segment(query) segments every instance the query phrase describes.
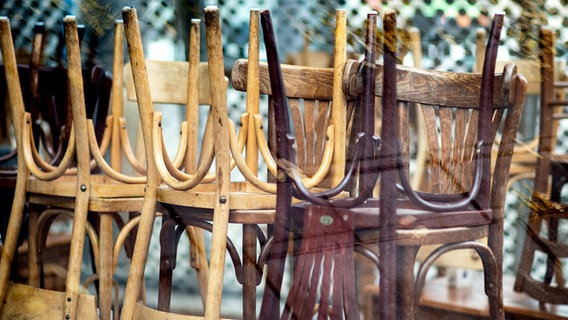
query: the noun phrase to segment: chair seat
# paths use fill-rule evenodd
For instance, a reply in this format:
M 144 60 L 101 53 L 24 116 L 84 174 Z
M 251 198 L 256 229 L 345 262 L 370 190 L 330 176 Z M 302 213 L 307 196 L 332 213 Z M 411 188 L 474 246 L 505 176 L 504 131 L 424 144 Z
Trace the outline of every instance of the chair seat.
M 65 292 L 60 292 L 36 288 L 20 284 L 13 283 L 9 283 L 8 292 L 4 301 L 4 305 L 0 319 L 59 319 L 63 318 L 64 311 L 61 307 L 61 301 L 64 301 L 65 296 Z M 81 294 L 77 297 L 79 298 L 77 314 L 77 319 L 98 319 L 96 304 L 94 296 Z
M 450 238 L 456 241 L 467 241 L 482 238 L 487 235 L 487 224 L 493 220 L 493 211 L 489 209 L 474 211 L 454 211 L 443 213 L 429 211 L 412 207 L 408 201 L 397 208 L 397 243 L 404 245 L 419 245 L 445 243 Z M 337 208 L 330 209 L 330 213 L 338 216 L 345 212 L 353 212 L 353 225 L 358 241 L 365 243 L 372 243 L 378 241 L 379 214 L 378 199 L 370 199 L 364 206 L 349 209 Z M 292 229 L 302 230 L 304 210 L 308 203 L 303 202 L 292 205 Z
M 430 230 L 451 228 L 458 227 L 466 227 L 483 226 L 492 222 L 494 218 L 493 211 L 489 209 L 475 211 L 471 210 L 440 212 L 429 211 L 418 208 L 406 201 L 397 206 L 397 229 L 408 230 L 414 230 L 425 229 Z M 347 210 L 354 212 L 354 226 L 356 229 L 379 228 L 379 218 L 380 210 L 378 206 L 379 199 L 369 199 L 364 205 L 357 208 L 351 208 L 347 209 L 339 208 L 332 208 L 336 211 Z M 308 204 L 304 202 L 293 204 L 293 212 L 300 214 Z
M 134 318 L 140 320 L 154 319 L 175 320 L 201 320 L 204 318 L 201 316 L 195 316 L 189 315 L 179 314 L 168 312 L 159 311 L 146 306 L 140 302 L 136 302 L 134 313 Z

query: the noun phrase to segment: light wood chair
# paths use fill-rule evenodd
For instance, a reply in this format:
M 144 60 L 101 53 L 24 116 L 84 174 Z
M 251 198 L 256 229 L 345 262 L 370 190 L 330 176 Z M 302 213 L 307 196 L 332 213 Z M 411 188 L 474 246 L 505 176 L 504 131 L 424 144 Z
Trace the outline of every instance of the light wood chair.
M 220 188 L 218 178 L 198 177 L 209 169 L 211 149 L 206 149 L 213 145 L 209 127 L 205 129 L 199 165 L 195 175 L 189 172 L 182 173 L 172 166 L 163 151 L 159 115 L 154 116 L 152 132 L 146 132 L 153 137 L 152 145 L 157 174 L 165 184 L 156 189 L 156 198 L 147 198 L 148 203 L 158 202 L 152 206 L 148 204 L 149 211 L 158 208 L 166 219 L 171 219 L 183 229 L 190 224 L 212 231 L 213 237 L 212 252 L 205 304 L 205 316 L 215 315 L 219 313 L 222 273 L 213 257 L 222 253 L 217 248 L 227 249 L 235 266 L 237 278 L 243 285 L 243 318 L 255 317 L 256 287 L 262 279 L 263 253 L 257 256 L 257 243 L 263 248 L 267 247 L 266 238 L 258 225 L 273 224 L 276 186 L 257 177 L 259 150 L 270 171 L 274 174 L 276 166 L 268 147 L 259 110 L 259 94 L 270 94 L 266 66 L 258 63 L 258 10 L 252 10 L 249 55 L 249 60 L 236 62 L 232 75 L 235 89 L 247 92 L 247 108 L 240 121 L 241 127 L 237 136 L 232 120 L 227 122 L 228 141 L 219 133 L 216 138 L 225 141 L 215 151 L 215 164 L 219 162 L 217 151 L 222 147 L 233 153 L 223 170 L 234 170 L 235 166 L 244 177 L 245 181 L 220 180 L 231 182 L 222 200 L 214 192 Z M 306 183 L 316 186 L 327 177 L 331 167 L 340 168 L 328 178 L 332 181 L 343 174 L 345 145 L 339 142 L 341 153 L 335 154 L 334 127 L 330 123 L 342 123 L 341 127 L 346 128 L 345 117 L 330 108 L 344 108 L 341 94 L 333 104 L 329 103 L 339 91 L 331 88 L 340 88 L 340 84 L 334 85 L 334 81 L 341 80 L 341 70 L 290 67 L 290 87 L 294 87 L 305 75 L 311 82 L 306 81 L 306 85 L 297 87 L 297 98 L 306 98 L 302 103 L 308 109 L 303 116 L 297 108 L 299 119 L 319 128 L 312 135 L 306 134 L 312 154 L 305 162 L 315 163 L 314 156 L 321 164 L 310 168 L 314 173 Z M 217 64 L 222 56 L 218 52 L 220 44 L 219 34 L 213 32 L 218 26 L 218 9 L 207 8 L 205 12 L 206 18 L 210 81 L 217 80 L 220 68 Z M 150 63 L 146 61 L 147 72 L 133 67 L 134 81 L 141 115 L 148 114 L 144 101 L 154 101 L 155 77 L 151 75 L 149 83 Z M 218 204 L 227 210 L 228 222 L 242 225 L 244 242 L 242 262 L 231 242 L 216 233 L 227 221 L 220 219 Z M 201 103 L 210 104 L 220 99 L 209 114 L 210 127 L 217 122 L 213 117 L 225 117 L 227 113 L 224 98 L 224 91 L 216 92 L 221 87 L 212 87 L 189 88 L 188 92 L 196 96 L 210 93 L 211 100 L 200 99 Z M 132 65 L 143 61 L 135 11 L 126 7 L 123 12 L 126 22 Z M 135 304 L 136 293 L 142 273 L 133 267 L 130 273 L 123 313 L 126 318 L 149 308 Z M 136 253 L 146 252 L 148 244 L 140 241 L 143 233 L 148 242 L 150 229 L 141 228 L 149 222 L 143 222 L 139 231 Z M 167 311 L 169 307 L 169 295 L 159 307 Z M 189 69 L 196 68 L 198 57 L 192 56 Z M 169 264 L 175 263 L 175 251 L 167 255 Z M 195 142 L 188 142 L 187 150 L 196 151 Z M 146 212 L 148 221 L 153 220 L 154 212 Z M 323 86 L 314 92 L 315 84 L 318 80 Z M 344 10 L 342 12 L 343 27 L 338 30 L 345 30 Z M 345 40 L 341 44 L 340 52 L 344 52 Z M 133 258 L 133 266 L 140 260 Z M 211 280 L 216 284 L 212 292 Z M 246 147 L 246 158 L 241 155 Z M 141 119 L 142 123 L 151 119 Z M 328 137 L 330 142 L 323 143 Z M 212 67 L 216 67 L 217 76 Z
M 558 227 L 565 223 L 568 218 L 566 214 L 567 205 L 562 199 L 561 194 L 562 188 L 568 181 L 566 167 L 567 158 L 565 153 L 560 153 L 556 150 L 557 134 L 559 123 L 568 119 L 566 93 L 568 89 L 568 83 L 555 81 L 556 68 L 554 47 L 555 41 L 553 31 L 543 26 L 539 32 L 539 47 L 541 90 L 538 142 L 538 156 L 534 171 L 534 187 L 529 206 L 531 211 L 526 223 L 526 235 L 514 286 L 515 291 L 523 292 L 528 294 L 540 302 L 540 307 L 544 310 L 547 304 L 568 304 L 568 289 L 565 282 L 566 272 L 566 264 L 562 260 L 568 256 L 568 247 Z M 545 275 L 541 278 L 535 275 L 532 270 L 537 263 L 537 251 L 545 256 Z
M 159 132 L 161 124 L 161 115 L 156 112 L 153 118 L 152 95 L 146 69 L 136 10 L 127 6 L 122 11 L 124 20 L 128 45 L 146 152 L 148 179 L 144 204 L 123 304 L 122 319 L 155 319 L 159 313 L 170 318 L 176 318 L 174 314 L 149 308 L 138 302 L 151 233 L 158 201 L 175 204 L 192 200 L 195 208 L 199 202 L 214 210 L 209 276 L 207 280 L 207 292 L 205 306 L 205 318 L 219 318 L 220 310 L 226 245 L 227 241 L 228 214 L 230 202 L 230 159 L 227 144 L 229 127 L 226 106 L 226 80 L 224 76 L 219 15 L 218 8 L 205 8 L 206 30 L 209 64 L 209 91 L 202 94 L 212 94 L 205 102 L 212 106 L 203 144 L 202 157 L 195 174 L 181 172 L 176 165 L 175 159 L 171 161 L 163 152 L 163 139 Z M 199 101 L 197 93 L 198 77 L 198 59 L 191 59 L 189 70 L 190 89 L 187 96 L 196 107 Z M 166 185 L 160 187 L 161 173 L 170 178 L 164 182 L 176 185 L 176 190 Z M 210 184 L 208 190 L 204 189 L 190 193 L 196 188 L 206 187 L 202 182 L 216 180 L 215 184 Z M 212 164 L 215 158 L 214 176 L 206 176 Z M 185 149 L 177 153 L 182 160 L 186 154 Z M 196 149 L 191 149 L 188 153 L 195 153 Z M 186 147 L 187 142 L 179 145 Z
M 19 94 L 10 94 L 14 123 L 21 123 L 16 133 L 20 153 L 18 168 L 18 182 L 8 230 L 8 238 L 3 248 L 3 257 L 0 261 L 1 293 L 5 295 L 8 288 L 7 278 L 10 273 L 9 265 L 14 257 L 14 239 L 20 229 L 24 205 L 32 209 L 29 228 L 30 262 L 30 285 L 39 287 L 41 271 L 41 254 L 46 226 L 58 215 L 69 215 L 74 219 L 65 294 L 53 293 L 53 298 L 45 307 L 58 310 L 61 318 L 90 317 L 99 315 L 101 319 L 110 319 L 112 313 L 113 295 L 114 290 L 115 317 L 118 317 L 118 294 L 116 285 L 112 279 L 121 249 L 138 219 L 133 219 L 125 223 L 118 213 L 141 211 L 146 178 L 144 166 L 134 159 L 126 131 L 126 124 L 122 115 L 122 87 L 123 41 L 122 22 L 115 25 L 115 58 L 113 72 L 115 77 L 112 84 L 112 115 L 106 119 L 107 126 L 99 145 L 93 120 L 86 118 L 85 99 L 76 20 L 70 15 L 64 19 L 69 64 L 68 69 L 68 87 L 72 112 L 72 134 L 67 148 L 61 161 L 53 166 L 40 157 L 31 135 L 32 131 L 30 117 L 25 111 Z M 96 272 L 87 282 L 98 279 L 98 310 L 85 309 L 78 299 L 83 289 L 80 283 L 85 235 L 88 235 L 93 249 Z M 121 171 L 122 153 L 140 174 L 132 176 Z M 18 93 L 16 70 L 6 71 L 10 92 Z M 10 57 L 11 48 L 10 39 L 7 35 L 2 42 L 3 56 Z M 114 220 L 121 227 L 115 242 L 113 236 L 113 224 Z M 100 222 L 98 226 L 94 226 L 89 221 L 96 216 Z M 3 26 L 9 35 L 9 23 L 3 19 Z M 24 313 L 28 310 L 13 308 L 9 311 Z M 107 163 L 103 155 L 110 153 L 111 163 Z M 34 312 L 48 312 L 40 308 Z M 91 307 L 89 300 L 86 306 Z

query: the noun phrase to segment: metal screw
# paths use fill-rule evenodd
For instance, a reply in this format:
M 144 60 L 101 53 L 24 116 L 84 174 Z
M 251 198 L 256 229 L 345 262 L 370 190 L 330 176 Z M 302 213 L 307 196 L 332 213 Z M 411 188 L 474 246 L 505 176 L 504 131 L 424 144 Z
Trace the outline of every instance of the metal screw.
M 81 185 L 80 188 L 81 191 L 84 192 L 88 189 L 87 188 L 85 185 Z
M 223 204 L 227 202 L 227 197 L 225 196 L 220 196 L 219 201 L 219 202 Z

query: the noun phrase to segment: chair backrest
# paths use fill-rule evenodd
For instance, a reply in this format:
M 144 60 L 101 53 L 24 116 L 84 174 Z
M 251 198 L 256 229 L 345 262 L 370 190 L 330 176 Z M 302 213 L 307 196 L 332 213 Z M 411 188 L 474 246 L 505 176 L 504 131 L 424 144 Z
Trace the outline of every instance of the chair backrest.
M 480 105 L 480 98 L 482 74 L 438 71 L 415 69 L 397 65 L 396 74 L 396 98 L 399 115 L 396 128 L 403 156 L 408 157 L 408 107 L 412 105 L 420 106 L 423 114 L 428 137 L 430 184 L 429 192 L 437 194 L 459 194 L 470 191 L 473 184 L 477 149 L 476 143 L 480 140 L 481 134 L 485 134 L 484 143 L 489 139 L 493 140 L 503 122 L 510 128 L 514 129 L 519 122 L 515 121 L 524 99 L 523 85 L 527 81 L 510 66 L 505 69 L 503 73 L 491 76 L 493 96 L 486 105 L 486 119 L 478 123 L 480 115 L 483 109 Z M 346 67 L 344 86 L 351 95 L 358 95 L 361 91 L 361 80 L 358 75 L 359 62 L 349 61 Z M 509 142 L 514 140 L 509 131 L 503 131 L 502 137 L 506 142 L 501 142 L 499 154 L 504 156 L 511 146 Z M 495 166 L 497 172 L 507 172 L 510 158 L 500 156 Z M 377 83 L 383 83 L 383 65 L 377 65 Z M 496 189 L 504 180 L 500 173 L 495 173 L 493 182 Z M 376 86 L 376 95 L 382 97 L 384 92 L 382 86 Z M 491 187 L 487 183 L 481 192 L 488 195 Z M 479 206 L 486 207 L 490 204 L 485 201 Z M 391 118 L 387 123 L 394 123 Z M 405 167 L 408 162 L 403 160 Z
M 297 146 L 297 164 L 307 176 L 320 180 L 317 186 L 328 186 L 337 184 L 343 177 L 344 166 L 346 155 L 346 145 L 345 134 L 349 121 L 349 112 L 354 106 L 352 100 L 346 101 L 345 96 L 342 91 L 340 82 L 346 55 L 346 10 L 337 10 L 336 14 L 335 47 L 334 60 L 335 68 L 322 68 L 302 66 L 283 65 L 282 69 L 291 118 L 295 131 Z M 239 91 L 245 91 L 249 94 L 251 81 L 258 82 L 257 89 L 261 95 L 268 95 L 269 100 L 268 117 L 268 146 L 275 156 L 276 141 L 272 95 L 267 64 L 258 62 L 257 57 L 247 59 L 238 59 L 234 66 L 231 77 L 233 88 Z M 275 175 L 277 168 L 273 165 L 269 165 L 270 172 Z M 250 79 L 250 70 L 254 70 L 258 76 Z M 322 176 L 327 177 L 323 182 Z
M 41 149 L 51 159 L 51 163 L 56 164 L 61 160 L 69 139 L 71 119 L 71 110 L 69 103 L 67 85 L 67 70 L 60 67 L 49 67 L 41 65 L 43 47 L 42 43 L 44 31 L 43 24 L 38 24 L 34 29 L 31 58 L 29 64 L 18 64 L 18 71 L 21 90 L 23 95 L 25 110 L 30 113 L 33 123 L 34 140 L 39 149 L 41 141 Z M 85 94 L 86 116 L 94 121 L 97 141 L 101 141 L 105 125 L 105 118 L 110 107 L 110 95 L 112 79 L 111 75 L 99 66 L 92 65 L 82 70 Z M 7 103 L 7 96 L 8 90 L 6 81 L 3 76 L 0 80 L 0 100 Z M 5 104 L 3 113 L 7 111 L 9 105 Z M 2 73 L 4 68 L 3 63 L 1 67 Z M 6 127 L 1 130 L 6 132 Z
M 201 149 L 198 145 L 199 134 L 207 134 L 199 129 L 199 106 L 208 106 L 212 105 L 208 62 L 199 62 L 199 54 L 194 54 L 200 50 L 193 50 L 189 61 L 145 60 L 145 69 L 149 86 L 149 95 L 145 98 L 149 98 L 151 103 L 145 104 L 138 104 L 140 114 L 153 114 L 155 105 L 163 105 L 169 108 L 182 108 L 185 112 L 185 119 L 182 124 L 182 130 L 176 156 L 171 160 L 177 169 L 184 167 L 188 173 L 195 173 L 199 149 L 202 154 L 214 152 L 211 144 L 203 143 Z M 137 101 L 135 82 L 131 62 L 127 62 L 124 68 L 124 81 L 128 100 Z M 191 28 L 198 31 L 191 31 L 195 35 L 199 34 L 200 19 L 193 19 Z M 142 133 L 149 128 L 144 128 L 142 124 Z M 211 138 L 211 131 L 205 136 Z M 194 37 L 192 43 L 199 42 Z M 165 159 L 166 163 L 170 163 L 170 159 Z M 164 153 L 165 158 L 168 154 Z

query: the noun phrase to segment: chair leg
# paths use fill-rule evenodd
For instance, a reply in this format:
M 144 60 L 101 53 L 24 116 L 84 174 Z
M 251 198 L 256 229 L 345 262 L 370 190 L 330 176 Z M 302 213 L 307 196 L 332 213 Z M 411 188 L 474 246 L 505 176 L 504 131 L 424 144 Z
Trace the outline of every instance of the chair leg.
M 243 319 L 254 319 L 256 316 L 256 299 L 257 271 L 256 253 L 257 249 L 256 225 L 244 224 L 243 229 L 243 289 L 242 293 L 243 303 Z
M 41 271 L 42 259 L 41 240 L 39 237 L 40 232 L 38 224 L 39 217 L 40 213 L 31 204 L 30 209 L 28 224 L 28 270 L 29 272 L 28 283 L 30 286 L 38 288 L 41 287 Z
M 89 195 L 88 191 L 83 193 L 78 193 L 76 200 L 76 205 L 73 217 L 73 224 L 69 256 L 68 272 L 67 274 L 65 295 L 64 310 L 64 314 L 66 318 L 72 319 L 76 318 L 78 304 L 78 299 L 80 288 L 80 281 L 84 244 L 86 232 L 86 226 L 88 213 Z
M 173 270 L 175 267 L 176 256 L 175 239 L 175 228 L 176 224 L 175 221 L 168 217 L 165 213 L 162 217 L 162 226 L 160 232 L 160 267 L 159 280 L 158 303 L 158 310 L 162 311 L 169 312 L 170 308 L 172 283 Z
M 112 310 L 112 277 L 113 253 L 113 218 L 111 214 L 96 213 L 100 215 L 99 242 L 99 270 L 97 270 L 99 277 L 99 316 L 101 320 L 110 320 Z
M 417 307 L 415 304 L 415 294 L 417 294 L 414 290 L 415 286 L 414 267 L 419 246 L 397 246 L 398 251 L 397 256 L 400 268 L 396 282 L 397 288 L 397 312 L 398 314 L 397 319 L 414 319 L 415 311 Z
M 202 299 L 203 306 L 205 309 L 207 293 L 207 284 L 209 276 L 209 268 L 205 246 L 204 235 L 203 237 L 204 230 L 196 227 L 187 227 L 186 231 L 188 235 L 190 243 L 190 264 L 196 272 L 199 285 L 200 294 Z
M 13 263 L 18 244 L 18 240 L 22 224 L 26 199 L 26 186 L 28 171 L 22 168 L 18 171 L 18 176 L 12 208 L 4 242 L 2 249 L 2 253 L 0 261 L 0 301 L 4 301 L 8 286 L 8 282 L 10 277 L 12 263 Z
M 489 226 L 488 244 L 492 257 L 488 254 L 487 260 L 493 260 L 492 264 L 484 264 L 484 273 L 486 278 L 485 283 L 485 289 L 490 301 L 490 313 L 491 319 L 505 319 L 503 296 L 503 236 L 504 228 L 503 221 L 495 222 Z M 478 249 L 478 254 L 483 257 L 479 251 Z
M 143 285 L 144 271 L 154 223 L 156 208 L 156 200 L 157 196 L 155 188 L 148 187 L 146 192 L 145 201 L 142 210 L 135 242 L 127 284 L 125 290 L 121 315 L 121 320 L 134 320 L 135 309 L 137 304 L 138 299 L 143 292 Z

